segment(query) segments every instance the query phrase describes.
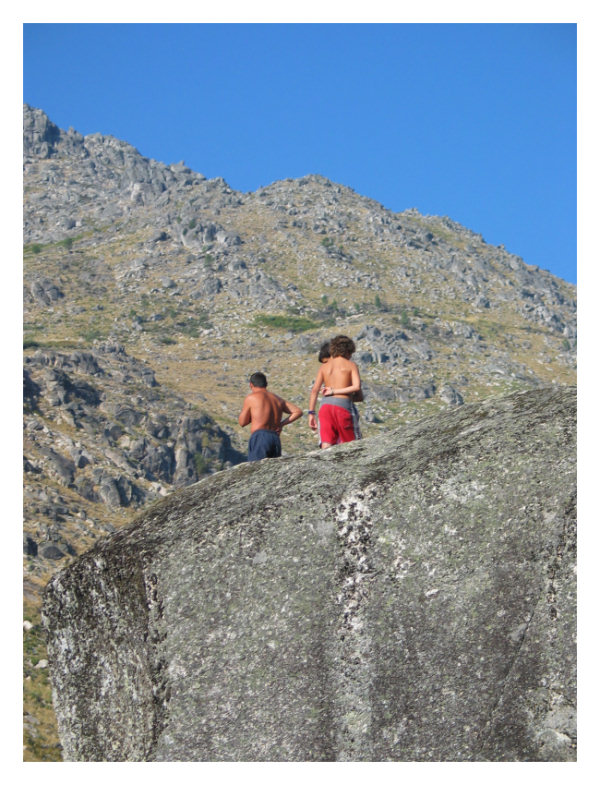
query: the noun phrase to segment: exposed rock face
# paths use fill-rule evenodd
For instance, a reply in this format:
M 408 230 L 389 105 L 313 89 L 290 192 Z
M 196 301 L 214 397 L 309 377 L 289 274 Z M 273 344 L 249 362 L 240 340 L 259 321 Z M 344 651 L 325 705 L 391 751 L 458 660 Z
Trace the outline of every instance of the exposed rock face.
M 239 761 L 559 761 L 575 759 L 575 390 L 545 388 L 459 407 L 385 435 L 307 455 L 241 465 L 209 477 L 158 502 L 130 526 L 106 538 L 52 579 L 46 590 L 44 612 L 57 717 L 66 760 Z
M 28 546 L 28 577 L 41 574 L 48 562 L 87 549 L 80 541 L 84 533 L 115 531 L 109 518 L 128 508 L 138 509 L 174 488 L 196 482 L 203 473 L 211 473 L 243 460 L 244 456 L 232 447 L 230 437 L 211 417 L 159 386 L 151 368 L 127 354 L 121 345 L 106 343 L 89 352 L 62 352 L 38 350 L 26 358 L 23 379 L 24 409 L 24 469 L 27 490 L 24 498 L 25 534 L 34 545 L 59 537 L 64 546 L 60 551 Z

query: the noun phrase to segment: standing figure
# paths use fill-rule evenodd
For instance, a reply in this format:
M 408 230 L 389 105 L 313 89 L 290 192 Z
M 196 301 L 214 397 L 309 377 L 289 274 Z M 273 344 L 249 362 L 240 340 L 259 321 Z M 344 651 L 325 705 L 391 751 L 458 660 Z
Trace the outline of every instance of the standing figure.
M 354 405 L 354 396 L 358 395 L 357 400 L 362 400 L 361 381 L 357 365 L 349 359 L 355 351 L 355 344 L 349 337 L 340 335 L 329 341 L 329 359 L 327 355 L 327 344 L 322 345 L 318 358 L 322 364 L 312 388 L 309 403 L 309 427 L 313 430 L 319 429 L 321 447 L 325 449 L 337 443 L 352 441 L 361 437 L 358 427 L 358 414 Z M 323 396 L 317 422 L 315 407 L 320 390 Z
M 280 435 L 282 428 L 288 425 L 301 417 L 303 413 L 301 409 L 294 404 L 267 390 L 267 378 L 262 372 L 256 372 L 249 379 L 251 393 L 246 396 L 238 421 L 241 427 L 251 424 L 251 435 L 248 448 L 248 461 L 252 461 L 281 456 L 281 446 Z M 290 414 L 285 420 L 281 419 L 284 412 Z

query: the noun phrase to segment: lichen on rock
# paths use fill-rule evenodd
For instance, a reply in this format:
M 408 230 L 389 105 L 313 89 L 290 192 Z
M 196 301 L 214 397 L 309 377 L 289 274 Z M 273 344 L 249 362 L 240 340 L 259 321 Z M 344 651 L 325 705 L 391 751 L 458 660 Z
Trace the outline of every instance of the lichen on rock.
M 575 390 L 556 386 L 461 406 L 384 435 L 304 455 L 236 466 L 176 492 L 97 545 L 48 583 L 44 611 L 56 714 L 66 760 L 231 761 L 561 761 L 575 760 L 575 561 L 576 517 Z

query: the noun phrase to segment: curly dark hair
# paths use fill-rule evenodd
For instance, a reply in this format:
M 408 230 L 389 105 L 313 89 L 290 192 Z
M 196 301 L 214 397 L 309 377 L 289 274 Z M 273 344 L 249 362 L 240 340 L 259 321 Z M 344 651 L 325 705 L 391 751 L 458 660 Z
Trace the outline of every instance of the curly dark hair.
M 349 337 L 342 335 L 338 335 L 330 341 L 330 353 L 332 358 L 339 356 L 349 359 L 356 350 L 355 342 Z

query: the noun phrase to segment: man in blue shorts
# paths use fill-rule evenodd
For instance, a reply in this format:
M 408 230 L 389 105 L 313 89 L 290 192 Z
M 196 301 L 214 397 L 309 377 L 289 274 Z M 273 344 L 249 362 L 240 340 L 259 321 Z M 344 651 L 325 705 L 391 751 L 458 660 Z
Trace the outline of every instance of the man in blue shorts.
M 248 461 L 256 461 L 264 458 L 281 457 L 281 450 L 280 433 L 283 428 L 301 417 L 303 413 L 299 407 L 268 391 L 266 376 L 260 372 L 255 372 L 250 378 L 250 392 L 245 399 L 238 421 L 241 427 L 251 424 L 251 436 L 249 442 Z M 284 412 L 289 415 L 285 420 L 281 419 Z

